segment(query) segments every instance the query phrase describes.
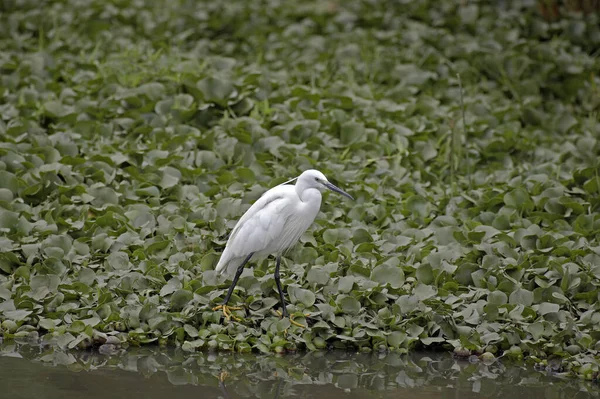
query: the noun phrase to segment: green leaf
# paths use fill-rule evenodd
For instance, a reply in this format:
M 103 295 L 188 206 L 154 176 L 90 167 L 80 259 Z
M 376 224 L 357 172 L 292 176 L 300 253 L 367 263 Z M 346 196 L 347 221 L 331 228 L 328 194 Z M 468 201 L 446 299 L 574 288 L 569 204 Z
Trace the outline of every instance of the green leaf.
M 129 257 L 126 252 L 117 251 L 110 254 L 107 258 L 108 265 L 112 268 L 116 270 L 125 270 L 129 269 Z
M 18 215 L 17 213 L 6 210 L 0 208 L 0 229 L 4 229 L 8 231 L 12 230 L 18 222 Z
M 333 245 L 337 242 L 339 235 L 339 231 L 336 229 L 328 229 L 323 232 L 323 241 L 327 244 Z
M 101 322 L 101 319 L 99 317 L 95 316 L 93 316 L 93 317 L 81 320 L 86 326 L 91 326 L 93 327 L 97 325 Z
M 446 342 L 446 339 L 442 337 L 428 337 L 424 338 L 421 338 L 420 341 L 425 345 L 431 345 L 435 343 L 442 343 Z
M 424 218 L 429 215 L 430 209 L 430 205 L 428 201 L 424 198 L 418 195 L 410 196 L 406 202 L 406 209 L 410 215 L 416 216 L 420 218 Z
M 167 283 L 167 284 L 162 287 L 160 291 L 160 295 L 163 296 L 169 295 L 182 288 L 182 284 L 180 280 L 176 277 L 172 277 Z
M 401 287 L 404 282 L 404 273 L 401 267 L 385 264 L 381 264 L 373 269 L 371 276 L 371 280 L 377 282 L 381 285 L 385 285 L 389 284 L 393 288 L 397 288 Z
M 20 321 L 25 320 L 28 316 L 32 314 L 32 311 L 28 310 L 18 309 L 20 310 L 8 310 L 3 312 L 4 317 L 7 319 L 16 321 Z
M 227 104 L 227 100 L 234 94 L 235 88 L 231 82 L 221 79 L 213 77 L 207 77 L 197 82 L 197 87 L 202 93 L 206 101 L 213 102 L 223 106 Z
M 504 197 L 504 201 L 506 205 L 519 210 L 528 209 L 532 208 L 533 204 L 528 193 L 524 188 L 519 187 L 507 193 Z
M 170 167 L 166 167 L 163 171 L 162 179 L 159 185 L 164 189 L 170 188 L 176 186 L 180 180 L 182 175 L 180 171 L 174 168 Z
M 56 275 L 47 274 L 49 275 L 39 275 L 31 277 L 30 286 L 31 290 L 33 291 L 35 296 L 41 299 L 50 293 L 55 293 L 58 289 L 60 282 L 60 278 Z
M 342 144 L 346 145 L 350 145 L 357 142 L 366 140 L 366 133 L 364 125 L 358 122 L 354 121 L 349 121 L 341 124 L 340 137 Z
M 189 324 L 185 324 L 184 327 L 184 329 L 188 336 L 195 338 L 199 336 L 198 330 L 193 326 Z
M 290 285 L 288 288 L 288 292 L 290 296 L 291 303 L 302 303 L 306 307 L 310 307 L 314 304 L 316 299 L 315 295 L 312 291 L 305 289 L 300 288 L 294 285 Z
M 337 298 L 336 302 L 339 308 L 345 313 L 353 315 L 358 314 L 361 308 L 360 302 L 353 297 L 345 295 L 341 295 Z
M 338 286 L 338 292 L 341 293 L 347 293 L 351 291 L 353 287 L 355 282 L 355 278 L 352 276 L 345 276 L 340 278 L 339 277 Z
M 414 290 L 414 294 L 417 298 L 418 300 L 422 301 L 429 298 L 433 297 L 437 292 L 437 291 L 434 287 L 425 284 L 419 283 L 417 285 Z
M 57 118 L 61 118 L 71 113 L 69 109 L 63 105 L 60 101 L 51 100 L 47 102 L 43 105 L 47 115 Z
M 170 304 L 173 309 L 180 310 L 191 301 L 193 297 L 193 293 L 191 291 L 180 289 L 173 293 L 170 300 Z
M 407 337 L 407 334 L 403 332 L 399 331 L 393 331 L 395 332 L 391 332 L 387 338 L 388 344 L 393 347 L 400 347 L 405 341 Z
M 418 267 L 418 268 L 416 272 L 416 276 L 419 281 L 420 282 L 424 284 L 430 284 L 432 283 L 434 279 L 432 266 L 428 264 L 423 264 Z
M 559 131 L 561 134 L 565 134 L 578 123 L 577 119 L 574 118 L 571 114 L 565 113 L 566 114 L 562 114 L 558 120 L 558 124 L 557 127 Z
M 539 304 L 537 310 L 539 314 L 544 315 L 548 314 L 549 313 L 554 313 L 559 311 L 560 309 L 560 305 L 555 303 L 544 302 Z
M 88 189 L 88 194 L 93 196 L 92 205 L 96 207 L 101 207 L 105 205 L 112 204 L 118 204 L 119 198 L 116 192 L 112 188 L 103 186 L 97 187 L 92 187 Z
M 518 288 L 510 294 L 509 299 L 509 303 L 514 304 L 519 304 L 527 306 L 532 306 L 534 297 L 532 292 L 522 288 Z
M 48 318 L 40 318 L 38 324 L 40 327 L 50 331 L 54 330 L 56 327 L 56 321 L 52 319 Z
M 491 292 L 488 296 L 488 303 L 500 306 L 505 304 L 508 303 L 508 299 L 507 295 L 503 292 L 499 290 Z
M 329 273 L 322 268 L 312 267 L 307 274 L 306 281 L 312 284 L 316 284 L 323 285 L 327 284 L 330 279 Z
M 18 179 L 14 174 L 9 172 L 5 170 L 0 170 L 0 188 L 10 190 L 13 194 L 17 194 L 19 186 Z M 6 197 L 6 194 L 3 195 Z

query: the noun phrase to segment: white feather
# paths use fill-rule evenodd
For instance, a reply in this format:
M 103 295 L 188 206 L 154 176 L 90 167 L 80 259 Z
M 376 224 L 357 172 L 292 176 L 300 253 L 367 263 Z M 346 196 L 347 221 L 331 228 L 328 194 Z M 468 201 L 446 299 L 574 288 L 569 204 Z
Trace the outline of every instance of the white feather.
M 227 242 L 226 247 L 216 267 L 217 272 L 232 275 L 247 256 L 251 254 L 258 257 L 274 254 L 280 254 L 295 244 L 306 230 L 310 227 L 319 211 L 321 203 L 321 194 L 320 190 L 325 188 L 325 184 L 331 186 L 323 174 L 315 170 L 308 170 L 299 176 L 295 185 L 279 185 L 269 190 L 254 203 L 239 220 L 235 226 Z M 333 188 L 350 197 L 350 196 L 333 186 Z

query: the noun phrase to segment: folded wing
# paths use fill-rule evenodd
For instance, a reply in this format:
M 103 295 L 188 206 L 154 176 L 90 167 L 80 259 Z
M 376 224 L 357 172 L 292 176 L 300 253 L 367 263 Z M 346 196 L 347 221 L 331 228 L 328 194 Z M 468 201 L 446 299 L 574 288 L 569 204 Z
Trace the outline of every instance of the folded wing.
M 290 240 L 289 231 L 286 235 L 286 225 L 289 219 L 293 217 L 296 198 L 293 186 L 285 185 L 271 189 L 251 206 L 236 224 L 229 238 L 225 249 L 216 268 L 219 273 L 233 273 L 243 259 L 251 253 L 257 254 L 279 252 L 280 247 Z

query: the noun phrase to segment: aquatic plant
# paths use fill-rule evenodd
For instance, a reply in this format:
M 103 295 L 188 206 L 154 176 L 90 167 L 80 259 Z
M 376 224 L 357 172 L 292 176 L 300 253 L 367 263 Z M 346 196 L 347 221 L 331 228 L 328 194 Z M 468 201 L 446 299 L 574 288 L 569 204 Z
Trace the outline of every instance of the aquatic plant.
M 0 319 L 5 338 L 31 336 L 71 349 L 110 342 L 132 345 L 172 344 L 189 351 L 209 349 L 276 352 L 334 347 L 368 351 L 435 348 L 529 358 L 540 364 L 553 357 L 564 359 L 564 368 L 589 379 L 595 378 L 598 368 L 600 259 L 599 64 L 600 29 L 597 14 L 567 14 L 548 23 L 534 5 L 464 1 L 311 1 L 294 4 L 277 0 L 227 1 L 56 1 L 10 0 L 0 4 L 0 138 Z M 262 192 L 308 168 L 317 168 L 357 198 L 352 204 L 330 195 L 313 227 L 285 260 L 281 279 L 291 302 L 288 311 L 310 328 L 302 330 L 271 312 L 278 299 L 268 261 L 245 271 L 231 300 L 245 309 L 236 313 L 243 321 L 222 324 L 211 308 L 223 299 L 229 284 L 213 270 L 233 223 Z

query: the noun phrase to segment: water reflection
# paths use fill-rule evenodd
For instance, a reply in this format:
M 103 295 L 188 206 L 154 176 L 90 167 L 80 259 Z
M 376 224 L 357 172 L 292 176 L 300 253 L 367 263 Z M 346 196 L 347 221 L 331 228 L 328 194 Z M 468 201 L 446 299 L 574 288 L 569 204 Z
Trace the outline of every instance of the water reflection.
M 19 398 L 79 398 L 85 395 L 86 399 L 130 396 L 163 399 L 172 395 L 179 397 L 262 398 L 285 398 L 296 397 L 319 398 L 395 398 L 399 397 L 422 398 L 529 398 L 579 398 L 600 396 L 594 384 L 573 379 L 562 380 L 520 365 L 507 366 L 499 361 L 489 365 L 456 360 L 447 354 L 416 354 L 408 357 L 395 354 L 362 354 L 342 352 L 321 352 L 273 356 L 249 354 L 209 353 L 189 353 L 176 349 L 166 349 L 154 347 L 132 348 L 108 355 L 95 352 L 71 352 L 52 347 L 12 342 L 5 342 L 0 347 L 0 390 L 4 397 Z

